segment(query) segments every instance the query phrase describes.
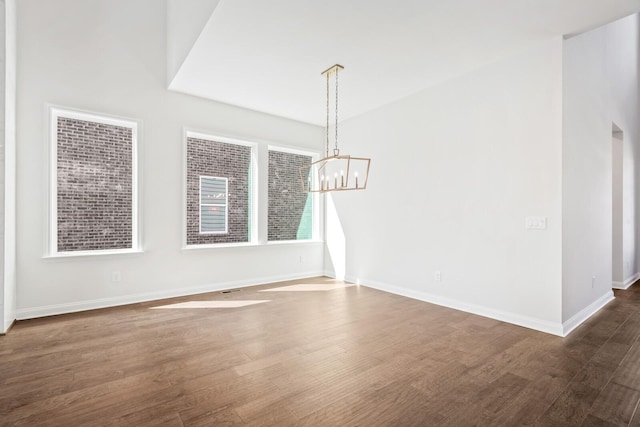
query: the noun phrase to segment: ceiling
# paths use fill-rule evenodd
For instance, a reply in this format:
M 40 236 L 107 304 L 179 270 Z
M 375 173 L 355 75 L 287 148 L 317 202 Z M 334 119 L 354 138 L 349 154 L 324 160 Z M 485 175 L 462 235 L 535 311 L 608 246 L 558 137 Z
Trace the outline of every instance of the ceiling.
M 346 68 L 340 74 L 340 119 L 349 118 L 410 95 L 452 77 L 497 60 L 508 53 L 541 39 L 584 32 L 640 10 L 639 0 L 323 0 L 211 0 L 213 11 L 171 81 L 169 89 L 321 126 L 325 116 L 325 81 L 320 73 L 337 62 Z

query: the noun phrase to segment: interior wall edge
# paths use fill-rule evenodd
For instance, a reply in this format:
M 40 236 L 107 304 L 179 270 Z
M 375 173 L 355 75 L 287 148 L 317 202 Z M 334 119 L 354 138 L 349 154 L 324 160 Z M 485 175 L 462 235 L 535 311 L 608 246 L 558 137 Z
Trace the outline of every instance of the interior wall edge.
M 614 293 L 611 289 L 589 305 L 574 315 L 566 321 L 562 323 L 563 332 L 562 336 L 566 336 L 587 320 L 610 302 L 615 299 Z

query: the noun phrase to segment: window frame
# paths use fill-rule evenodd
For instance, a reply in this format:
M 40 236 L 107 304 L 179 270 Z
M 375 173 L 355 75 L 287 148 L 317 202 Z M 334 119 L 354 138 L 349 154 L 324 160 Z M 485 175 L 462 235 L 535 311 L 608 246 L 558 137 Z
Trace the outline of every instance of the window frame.
M 226 177 L 218 177 L 212 176 L 200 175 L 199 178 L 199 233 L 203 235 L 217 235 L 228 234 L 229 204 L 228 195 L 229 183 L 229 179 Z M 225 206 L 225 224 L 224 231 L 203 232 L 202 227 L 202 206 Z M 210 179 L 223 180 L 225 183 L 225 204 L 206 204 L 202 203 L 202 179 Z
M 258 206 L 259 194 L 258 159 L 259 143 L 232 137 L 224 136 L 214 132 L 198 130 L 183 127 L 183 171 L 182 176 L 183 180 L 182 185 L 182 249 L 188 249 L 253 246 L 259 245 L 259 210 Z M 250 169 L 252 178 L 250 188 L 249 188 L 251 196 L 249 200 L 249 223 L 251 232 L 247 242 L 187 244 L 187 194 L 188 168 L 187 147 L 189 138 L 199 139 L 213 142 L 217 142 L 249 147 L 251 148 L 251 164 Z M 228 217 L 227 219 L 227 234 L 228 232 Z
M 138 162 L 140 149 L 139 145 L 141 124 L 138 120 L 54 106 L 48 106 L 49 112 L 49 175 L 48 233 L 46 257 L 69 257 L 93 255 L 106 255 L 136 253 L 142 252 L 140 220 L 141 219 L 139 177 L 140 170 Z M 58 150 L 58 121 L 60 117 L 128 128 L 132 130 L 131 169 L 131 197 L 132 201 L 131 206 L 132 223 L 131 248 L 86 250 L 78 251 L 58 251 L 58 162 L 57 158 Z

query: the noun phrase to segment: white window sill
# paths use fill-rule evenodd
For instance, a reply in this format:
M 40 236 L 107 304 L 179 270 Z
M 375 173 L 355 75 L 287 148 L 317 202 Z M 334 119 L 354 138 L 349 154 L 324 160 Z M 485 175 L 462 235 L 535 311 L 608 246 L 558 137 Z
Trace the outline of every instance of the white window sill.
M 289 240 L 287 241 L 274 241 L 263 243 L 227 243 L 213 244 L 191 245 L 183 246 L 181 250 L 185 251 L 211 249 L 238 248 L 257 247 L 279 246 L 292 245 L 306 246 L 304 245 L 319 245 L 325 243 L 320 240 Z
M 61 260 L 79 258 L 88 258 L 97 257 L 112 256 L 135 255 L 144 253 L 143 249 L 129 249 L 125 250 L 104 250 L 86 251 L 66 252 L 62 252 L 46 255 L 41 258 L 47 260 Z
M 187 245 L 182 247 L 183 252 L 184 251 L 198 250 L 207 249 L 233 248 L 252 247 L 262 246 L 258 243 L 246 242 L 241 243 L 230 243 L 208 244 L 201 244 Z
M 325 243 L 321 240 L 285 240 L 281 241 L 271 241 L 267 242 L 267 245 L 271 246 L 286 245 L 316 245 Z

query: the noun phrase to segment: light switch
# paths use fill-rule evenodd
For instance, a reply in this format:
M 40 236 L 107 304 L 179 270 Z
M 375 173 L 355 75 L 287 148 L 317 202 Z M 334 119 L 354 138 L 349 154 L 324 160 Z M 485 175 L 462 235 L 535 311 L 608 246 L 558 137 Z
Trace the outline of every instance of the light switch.
M 535 230 L 542 230 L 546 229 L 546 217 L 534 216 L 529 216 L 525 218 L 525 225 L 526 229 Z

